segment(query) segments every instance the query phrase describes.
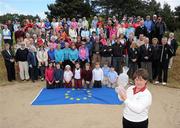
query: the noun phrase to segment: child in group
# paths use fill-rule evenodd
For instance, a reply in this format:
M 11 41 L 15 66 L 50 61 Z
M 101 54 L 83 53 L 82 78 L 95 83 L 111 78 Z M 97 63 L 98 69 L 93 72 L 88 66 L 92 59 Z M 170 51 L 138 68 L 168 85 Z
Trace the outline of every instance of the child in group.
M 55 62 L 55 50 L 53 46 L 53 45 L 48 46 L 50 47 L 50 48 L 47 53 L 48 53 L 48 61 Z
M 54 72 L 53 63 L 51 62 L 49 62 L 48 66 L 45 71 L 46 87 L 48 89 L 53 89 L 54 87 Z
M 105 63 L 103 67 L 102 67 L 104 78 L 102 82 L 103 85 L 107 86 L 108 84 L 108 74 L 110 70 L 109 66 L 108 68 L 108 63 Z
M 71 46 L 71 50 L 70 48 L 69 55 L 70 65 L 73 70 L 75 68 L 74 64 L 75 66 L 75 64 L 78 60 L 78 51 L 75 45 L 75 43 L 72 43 Z
M 116 88 L 115 87 L 117 86 L 117 82 L 118 76 L 117 72 L 116 72 L 114 67 L 112 65 L 108 74 L 108 87 Z
M 82 77 L 85 88 L 91 88 L 92 74 L 92 70 L 90 69 L 90 65 L 91 64 L 87 63 L 85 64 L 85 68 L 82 73 Z
M 55 83 L 54 81 L 55 85 L 55 88 L 63 88 L 63 71 L 60 67 L 60 63 L 56 63 L 56 69 L 54 71 L 54 79 Z
M 82 88 L 82 68 L 81 70 L 79 62 L 76 62 L 74 72 L 74 87 L 77 88 Z
M 92 79 L 94 86 L 94 88 L 102 88 L 102 85 L 101 84 L 103 80 L 104 74 L 103 76 L 103 71 L 100 66 L 100 63 L 98 62 L 96 62 L 95 67 L 92 72 L 93 72 L 93 81 Z
M 89 62 L 89 53 L 88 49 L 85 44 L 87 43 L 84 41 L 82 41 L 82 44 L 79 48 L 79 58 L 81 66 L 83 69 L 85 67 L 85 63 Z
M 72 86 L 72 81 L 73 73 L 72 73 L 70 65 L 66 65 L 65 67 L 64 76 L 64 86 L 67 88 L 71 88 Z

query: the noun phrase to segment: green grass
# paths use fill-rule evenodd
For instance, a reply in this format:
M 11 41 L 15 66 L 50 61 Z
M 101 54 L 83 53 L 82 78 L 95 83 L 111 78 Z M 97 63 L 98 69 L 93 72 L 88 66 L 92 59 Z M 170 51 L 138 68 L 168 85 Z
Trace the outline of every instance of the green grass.
M 171 69 L 169 69 L 169 74 L 167 75 L 169 75 L 168 79 L 169 83 L 168 81 L 169 85 L 167 86 L 171 87 L 180 88 L 180 46 L 177 51 L 177 53 L 175 57 L 174 58 L 173 64 Z
M 175 32 L 175 37 L 177 40 L 179 47 L 180 45 L 180 30 L 179 30 Z

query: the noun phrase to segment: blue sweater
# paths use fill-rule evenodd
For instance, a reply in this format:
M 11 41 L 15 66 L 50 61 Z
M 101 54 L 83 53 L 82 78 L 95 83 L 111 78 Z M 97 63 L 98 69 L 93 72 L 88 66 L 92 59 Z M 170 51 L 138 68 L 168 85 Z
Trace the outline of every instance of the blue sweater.
M 79 53 L 77 49 L 73 50 L 74 49 L 70 49 L 69 54 L 69 60 L 72 61 L 77 61 L 78 59 L 78 55 Z
M 144 23 L 144 24 L 147 29 L 147 30 L 149 34 L 152 30 L 152 21 L 150 20 L 146 20 Z
M 117 79 L 118 75 L 116 71 L 109 71 L 108 76 L 108 78 L 112 81 L 118 80 Z
M 102 67 L 103 73 L 105 77 L 108 77 L 108 72 L 109 74 L 110 68 L 108 67 Z
M 57 50 L 56 48 L 55 53 L 55 62 L 63 62 L 64 60 L 64 54 L 63 50 L 59 49 L 61 50 Z
M 48 60 L 51 61 L 55 61 L 55 52 L 54 48 L 51 52 L 51 50 L 48 50 Z
M 69 60 L 69 58 L 70 48 L 64 48 L 63 50 L 64 56 L 64 60 Z

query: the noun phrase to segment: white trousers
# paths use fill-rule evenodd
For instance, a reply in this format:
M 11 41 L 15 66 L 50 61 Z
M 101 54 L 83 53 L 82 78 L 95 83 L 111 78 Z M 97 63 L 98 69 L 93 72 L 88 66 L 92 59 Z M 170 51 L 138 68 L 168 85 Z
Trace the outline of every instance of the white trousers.
M 28 62 L 26 61 L 22 62 L 22 61 L 17 62 L 19 63 L 19 67 L 20 79 L 22 80 L 26 79 L 27 81 L 29 79 L 29 75 L 28 68 L 29 70 L 28 66 Z

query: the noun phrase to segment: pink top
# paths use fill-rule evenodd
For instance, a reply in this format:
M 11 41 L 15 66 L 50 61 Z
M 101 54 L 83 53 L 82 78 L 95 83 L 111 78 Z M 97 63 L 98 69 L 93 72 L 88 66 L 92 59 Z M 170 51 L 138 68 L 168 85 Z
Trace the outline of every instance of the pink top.
M 103 38 L 99 41 L 103 44 L 101 45 L 107 45 L 107 42 L 105 38 Z
M 81 56 L 84 60 L 86 57 L 86 49 L 81 47 L 79 50 Z
M 74 21 L 72 23 L 71 21 L 71 26 L 76 29 L 78 28 L 78 23 Z
M 117 30 L 115 26 L 114 28 L 110 29 L 110 38 L 111 40 L 113 35 L 117 35 Z

